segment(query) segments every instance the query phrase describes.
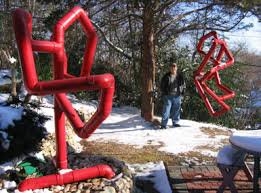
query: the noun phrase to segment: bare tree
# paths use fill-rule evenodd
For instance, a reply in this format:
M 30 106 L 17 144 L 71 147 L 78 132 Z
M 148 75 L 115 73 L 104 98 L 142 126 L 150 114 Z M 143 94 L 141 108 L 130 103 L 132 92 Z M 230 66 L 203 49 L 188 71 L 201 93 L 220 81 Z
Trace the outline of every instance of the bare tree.
M 153 96 L 158 65 L 157 56 L 157 52 L 162 49 L 167 52 L 177 37 L 182 34 L 198 30 L 198 37 L 201 34 L 210 30 L 227 31 L 249 27 L 241 21 L 246 17 L 254 15 L 260 18 L 260 7 L 258 1 L 236 0 L 231 1 L 219 0 L 204 0 L 192 1 L 170 0 L 163 1 L 157 0 L 146 0 L 124 1 L 110 0 L 98 1 L 91 0 L 87 1 L 80 1 L 81 5 L 89 12 L 89 16 L 92 20 L 101 37 L 97 52 L 99 57 L 108 58 L 109 62 L 117 65 L 121 65 L 123 69 L 121 74 L 127 84 L 133 84 L 137 87 L 140 87 L 141 109 L 141 115 L 148 121 L 154 121 L 154 105 Z M 36 21 L 42 21 L 41 16 L 49 18 L 51 24 L 58 20 L 57 13 L 62 14 L 75 5 L 73 1 L 65 2 L 59 2 L 46 0 L 44 1 L 27 0 L 25 1 L 17 1 L 21 6 L 25 6 L 30 9 L 33 14 L 36 14 L 37 6 L 40 6 L 40 10 L 46 9 L 44 14 L 37 13 Z M 75 37 L 68 32 L 69 39 L 71 45 L 77 45 L 76 41 L 82 41 L 81 35 L 77 32 Z M 9 6 L 10 0 L 5 0 L 4 6 Z M 13 49 L 4 49 L 8 51 Z M 8 12 L 9 9 L 4 12 Z
M 112 7 L 118 12 L 110 15 L 113 16 L 115 22 L 121 23 L 127 23 L 127 18 L 131 17 L 134 22 L 141 23 L 142 27 L 141 55 L 141 66 L 140 70 L 141 86 L 141 115 L 148 121 L 154 121 L 154 109 L 153 96 L 157 64 L 156 57 L 157 53 L 156 52 L 158 44 L 157 40 L 161 38 L 161 46 L 163 46 L 173 39 L 186 32 L 197 30 L 202 30 L 207 31 L 211 30 L 224 31 L 229 31 L 241 28 L 248 27 L 241 21 L 246 17 L 252 14 L 259 15 L 257 8 L 257 3 L 247 3 L 247 1 L 186 1 L 172 0 L 162 1 L 154 0 L 150 1 L 144 0 L 139 0 L 139 1 L 115 3 L 115 1 L 106 1 L 106 3 L 110 2 Z M 110 44 L 117 50 L 119 50 L 116 45 L 120 43 L 116 41 L 111 41 Z M 129 59 L 129 56 L 124 48 L 120 48 L 125 58 Z M 128 12 L 122 11 L 116 8 L 123 7 L 127 7 L 128 4 Z M 106 25 L 102 17 L 98 17 L 104 25 L 101 29 Z M 104 38 L 106 35 L 104 32 L 103 34 Z

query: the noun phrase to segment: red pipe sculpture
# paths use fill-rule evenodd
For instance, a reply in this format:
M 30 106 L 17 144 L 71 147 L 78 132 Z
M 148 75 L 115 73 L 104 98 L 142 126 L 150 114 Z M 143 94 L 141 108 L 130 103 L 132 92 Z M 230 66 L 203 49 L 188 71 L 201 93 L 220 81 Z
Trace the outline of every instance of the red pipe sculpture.
M 66 139 L 65 138 L 65 117 L 66 115 L 78 136 L 82 138 L 88 138 L 108 116 L 111 111 L 112 105 L 112 100 L 114 92 L 114 78 L 111 74 L 95 75 L 91 75 L 91 70 L 96 48 L 97 40 L 97 35 L 85 11 L 79 7 L 75 7 L 62 18 L 56 25 L 54 29 L 54 33 L 51 41 L 32 40 L 32 16 L 27 12 L 21 9 L 17 9 L 12 13 L 14 30 L 22 66 L 23 78 L 26 89 L 30 94 L 39 95 L 43 95 L 54 94 L 55 134 L 56 132 L 56 166 L 60 169 L 60 173 L 37 178 L 25 179 L 18 187 L 21 192 L 30 189 L 35 189 L 47 187 L 53 185 L 60 185 L 79 181 L 100 176 L 111 179 L 115 174 L 109 165 L 99 165 L 89 168 L 81 169 L 68 172 Z M 84 54 L 80 77 L 76 77 L 67 73 L 67 59 L 64 47 L 64 33 L 69 26 L 73 24 L 76 20 L 79 20 L 88 39 Z M 100 90 L 100 96 L 99 105 L 95 113 L 88 122 L 84 124 L 79 117 L 77 113 L 72 106 L 65 93 L 72 92 L 82 91 L 85 90 Z M 33 55 L 33 51 L 53 54 L 54 80 L 46 81 L 38 81 Z
M 230 106 L 223 101 L 231 98 L 235 96 L 234 92 L 222 84 L 219 74 L 219 70 L 223 70 L 230 66 L 234 63 L 234 59 L 232 55 L 228 49 L 226 43 L 222 40 L 218 39 L 217 33 L 213 31 L 200 38 L 198 45 L 197 50 L 200 54 L 204 56 L 203 60 L 200 65 L 197 71 L 194 72 L 194 81 L 197 89 L 207 108 L 212 116 L 217 116 L 221 115 L 229 110 L 230 110 Z M 212 79 L 215 79 L 215 83 L 219 89 L 223 92 L 223 95 L 219 96 L 212 90 L 208 86 L 206 82 Z M 205 41 L 211 37 L 213 38 L 211 47 L 207 53 L 203 51 L 203 46 Z M 210 102 L 208 97 L 210 97 L 220 105 L 220 108 L 215 111 Z M 213 63 L 213 67 L 208 71 L 204 72 L 204 68 L 206 68 L 209 62 Z M 222 58 L 224 60 L 225 55 L 226 62 L 222 62 Z M 216 55 L 216 49 L 219 48 L 219 49 Z

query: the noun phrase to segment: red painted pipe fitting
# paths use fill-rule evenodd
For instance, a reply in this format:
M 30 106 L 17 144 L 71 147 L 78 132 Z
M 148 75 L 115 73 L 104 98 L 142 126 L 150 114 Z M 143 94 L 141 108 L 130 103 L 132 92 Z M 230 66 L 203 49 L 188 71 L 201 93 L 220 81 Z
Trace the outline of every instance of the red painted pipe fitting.
M 213 31 L 203 36 L 200 40 L 197 47 L 197 51 L 204 57 L 198 69 L 194 73 L 194 82 L 198 91 L 206 106 L 209 112 L 213 116 L 217 116 L 221 115 L 231 109 L 224 101 L 231 98 L 235 96 L 235 93 L 224 85 L 222 85 L 221 80 L 219 75 L 219 71 L 224 69 L 230 66 L 234 63 L 234 59 L 232 55 L 228 49 L 226 43 L 222 40 L 218 39 L 217 33 Z M 216 86 L 223 92 L 223 95 L 219 96 L 212 90 L 207 86 L 207 81 L 215 79 Z M 208 38 L 213 38 L 211 47 L 207 53 L 203 50 L 204 43 Z M 209 96 L 220 105 L 220 109 L 215 111 L 209 100 Z M 204 73 L 204 69 L 210 61 L 213 63 L 213 67 L 208 71 Z M 221 46 L 215 58 L 214 54 L 218 46 Z M 221 62 L 224 55 L 227 57 L 226 62 L 223 63 Z
M 52 186 L 53 185 L 60 185 L 86 180 L 84 179 L 89 179 L 94 178 L 98 176 L 108 178 L 106 179 L 110 179 L 115 176 L 111 174 L 115 173 L 112 170 L 109 166 L 105 165 L 98 165 L 93 167 L 75 170 L 62 174 L 55 174 L 34 178 L 27 179 L 21 182 L 18 187 L 19 191 L 25 191 L 29 189 L 32 190 L 48 187 Z
M 39 95 L 43 95 L 54 94 L 54 112 L 55 118 L 56 150 L 56 166 L 60 169 L 67 169 L 67 157 L 65 131 L 65 116 L 67 116 L 77 135 L 83 138 L 88 138 L 110 114 L 112 107 L 112 102 L 115 86 L 115 82 L 114 77 L 110 74 L 94 75 L 90 75 L 91 70 L 96 48 L 97 40 L 97 35 L 85 11 L 79 7 L 75 7 L 60 20 L 54 28 L 54 33 L 52 36 L 51 41 L 33 40 L 31 36 L 32 32 L 32 18 L 30 14 L 21 9 L 17 9 L 12 13 L 13 21 L 13 25 L 22 66 L 23 78 L 26 89 L 30 94 Z M 28 179 L 22 182 L 19 186 L 19 190 L 22 191 L 47 187 L 53 185 L 60 185 L 68 183 L 76 182 L 87 179 L 96 177 L 100 177 L 112 178 L 115 174 L 109 165 L 99 165 L 94 167 L 76 170 L 63 174 L 56 174 L 35 178 Z M 79 20 L 85 33 L 88 37 L 84 54 L 80 77 L 74 77 L 67 72 L 67 58 L 64 47 L 64 31 L 77 20 Z M 87 123 L 83 123 L 67 98 L 65 93 L 83 91 L 96 90 L 100 91 L 99 105 L 96 112 Z M 53 54 L 53 74 L 54 80 L 46 81 L 39 81 L 36 72 L 33 54 L 33 51 L 48 53 Z

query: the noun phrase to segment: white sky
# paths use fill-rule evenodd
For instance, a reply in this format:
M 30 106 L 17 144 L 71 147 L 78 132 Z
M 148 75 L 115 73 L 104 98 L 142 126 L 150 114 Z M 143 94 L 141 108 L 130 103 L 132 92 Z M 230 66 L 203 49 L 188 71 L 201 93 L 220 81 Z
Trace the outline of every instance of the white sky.
M 229 48 L 237 47 L 236 46 L 236 45 L 244 43 L 247 47 L 249 52 L 256 52 L 256 53 L 261 55 L 261 45 L 260 47 L 261 39 L 261 24 L 256 17 L 251 17 L 243 20 L 243 22 L 247 24 L 252 23 L 254 27 L 252 27 L 247 30 L 241 30 L 233 32 L 226 32 L 224 33 L 227 39 L 225 40 Z M 188 46 L 192 49 L 194 49 L 194 48 L 192 44 L 192 38 L 189 34 L 184 34 L 178 38 L 178 44 L 182 47 Z M 223 33 L 222 32 L 218 32 L 218 34 L 219 38 L 223 39 L 222 37 Z
M 233 45 L 238 43 L 239 42 L 245 43 L 248 47 L 250 52 L 251 51 L 255 51 L 259 54 L 261 54 L 261 45 L 260 47 L 261 39 L 261 24 L 256 17 L 251 17 L 244 20 L 245 23 L 253 23 L 254 26 L 248 30 L 242 30 L 235 32 L 226 32 L 225 34 L 229 39 L 227 43 L 232 46 Z

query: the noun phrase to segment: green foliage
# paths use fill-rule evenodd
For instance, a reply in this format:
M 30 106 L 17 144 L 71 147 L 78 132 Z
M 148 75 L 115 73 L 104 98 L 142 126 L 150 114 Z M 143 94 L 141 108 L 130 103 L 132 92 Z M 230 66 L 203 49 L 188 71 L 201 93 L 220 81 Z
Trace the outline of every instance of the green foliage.
M 35 54 L 34 59 L 35 57 L 35 64 L 38 77 L 39 81 L 47 80 L 51 80 L 52 78 L 52 70 L 51 59 L 51 55 L 49 54 L 37 53 L 39 54 Z
M 139 98 L 138 91 L 134 89 L 134 85 L 126 83 L 124 83 L 122 78 L 121 75 L 121 69 L 117 68 L 113 68 L 109 63 L 98 61 L 99 64 L 94 65 L 92 70 L 92 74 L 96 74 L 94 75 L 101 74 L 110 73 L 114 76 L 115 80 L 115 87 L 114 102 L 115 104 L 128 105 L 132 105 L 137 106 L 138 104 Z M 75 93 L 77 97 L 87 100 L 97 100 L 99 96 L 98 97 L 99 93 L 97 92 L 92 92 L 86 91 L 88 92 L 83 92 Z
M 44 23 L 46 28 L 50 30 L 51 31 L 53 31 L 53 28 L 59 19 L 61 19 L 68 10 L 62 9 L 58 8 L 60 9 L 57 9 L 51 12 L 47 18 L 45 18 Z

